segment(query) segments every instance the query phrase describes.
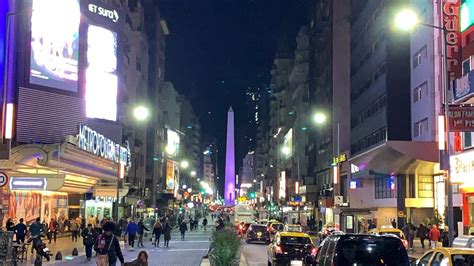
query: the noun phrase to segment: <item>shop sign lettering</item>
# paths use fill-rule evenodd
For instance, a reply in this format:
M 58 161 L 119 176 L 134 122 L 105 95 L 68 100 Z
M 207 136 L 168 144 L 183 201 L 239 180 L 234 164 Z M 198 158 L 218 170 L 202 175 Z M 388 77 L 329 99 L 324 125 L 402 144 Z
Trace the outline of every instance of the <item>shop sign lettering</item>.
M 457 77 L 461 76 L 461 68 L 460 59 L 461 55 L 460 50 L 461 35 L 460 30 L 460 21 L 459 17 L 460 9 L 460 4 L 461 0 L 444 0 L 443 6 L 443 10 L 442 25 L 445 30 L 446 59 L 448 71 L 448 78 L 451 84 Z
M 120 163 L 127 166 L 128 169 L 131 165 L 131 162 L 130 158 L 131 154 L 129 144 L 126 140 L 126 146 L 122 146 L 107 138 L 103 135 L 95 131 L 87 126 L 81 124 L 79 127 L 79 133 L 77 136 L 77 140 L 76 147 L 83 150 L 95 155 L 116 163 Z
M 470 132 L 474 131 L 474 107 L 470 106 L 449 106 L 449 124 L 451 132 Z

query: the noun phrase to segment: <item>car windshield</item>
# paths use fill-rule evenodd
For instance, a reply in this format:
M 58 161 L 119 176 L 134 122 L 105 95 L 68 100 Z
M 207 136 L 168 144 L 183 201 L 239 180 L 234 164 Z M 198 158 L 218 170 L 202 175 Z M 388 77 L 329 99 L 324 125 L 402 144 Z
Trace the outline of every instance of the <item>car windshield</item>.
M 283 226 L 284 228 L 283 224 L 273 224 L 271 225 L 273 229 L 279 231 L 283 230 Z
M 402 243 L 399 239 L 386 237 L 351 237 L 340 240 L 337 245 L 337 261 L 336 265 L 371 266 L 375 265 L 396 266 L 409 265 L 408 256 L 406 251 Z
M 400 238 L 402 238 L 401 233 L 399 232 L 381 232 L 378 234 L 383 235 L 394 235 Z
M 296 237 L 284 236 L 286 237 L 281 237 L 281 243 L 284 245 L 302 245 L 311 244 L 311 241 L 309 237 Z
M 456 254 L 451 256 L 452 260 L 452 265 L 455 266 L 468 266 L 474 265 L 474 255 L 472 254 Z

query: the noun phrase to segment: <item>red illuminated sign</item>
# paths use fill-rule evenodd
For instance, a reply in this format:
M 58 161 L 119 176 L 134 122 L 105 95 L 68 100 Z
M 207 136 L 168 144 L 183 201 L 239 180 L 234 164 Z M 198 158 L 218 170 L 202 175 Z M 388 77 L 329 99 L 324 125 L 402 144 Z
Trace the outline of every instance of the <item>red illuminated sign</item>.
M 461 65 L 460 61 L 461 55 L 460 46 L 461 42 L 460 23 L 460 4 L 461 0 L 443 0 L 443 8 L 442 25 L 445 30 L 445 38 L 448 75 L 451 85 L 452 81 L 461 76 Z

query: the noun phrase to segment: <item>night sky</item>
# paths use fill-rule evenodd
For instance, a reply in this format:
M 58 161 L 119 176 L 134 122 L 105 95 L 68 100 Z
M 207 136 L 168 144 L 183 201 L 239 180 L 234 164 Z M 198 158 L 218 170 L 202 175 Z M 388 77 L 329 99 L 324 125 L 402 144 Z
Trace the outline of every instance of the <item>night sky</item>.
M 166 42 L 166 79 L 172 81 L 178 91 L 190 99 L 197 114 L 200 118 L 204 139 L 216 138 L 219 148 L 219 171 L 220 181 L 224 180 L 225 143 L 227 110 L 231 105 L 235 111 L 236 143 L 236 173 L 247 150 L 243 142 L 248 126 L 246 115 L 248 111 L 245 104 L 245 90 L 249 87 L 261 86 L 269 83 L 271 69 L 279 40 L 286 37 L 290 41 L 290 45 L 295 46 L 295 40 L 298 28 L 306 22 L 308 0 L 160 0 L 162 16 L 166 19 L 171 33 Z

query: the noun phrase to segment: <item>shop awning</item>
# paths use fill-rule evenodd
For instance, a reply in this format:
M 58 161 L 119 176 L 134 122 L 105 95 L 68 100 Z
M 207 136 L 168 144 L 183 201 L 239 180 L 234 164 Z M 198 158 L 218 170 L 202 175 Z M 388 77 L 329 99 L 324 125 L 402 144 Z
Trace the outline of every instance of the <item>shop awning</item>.
M 349 163 L 355 165 L 359 168 L 359 172 L 351 174 L 354 177 L 363 177 L 374 173 L 387 174 L 411 174 L 434 175 L 439 171 L 438 166 L 439 154 L 436 142 L 397 141 L 388 141 L 361 154 L 356 155 L 350 158 Z

